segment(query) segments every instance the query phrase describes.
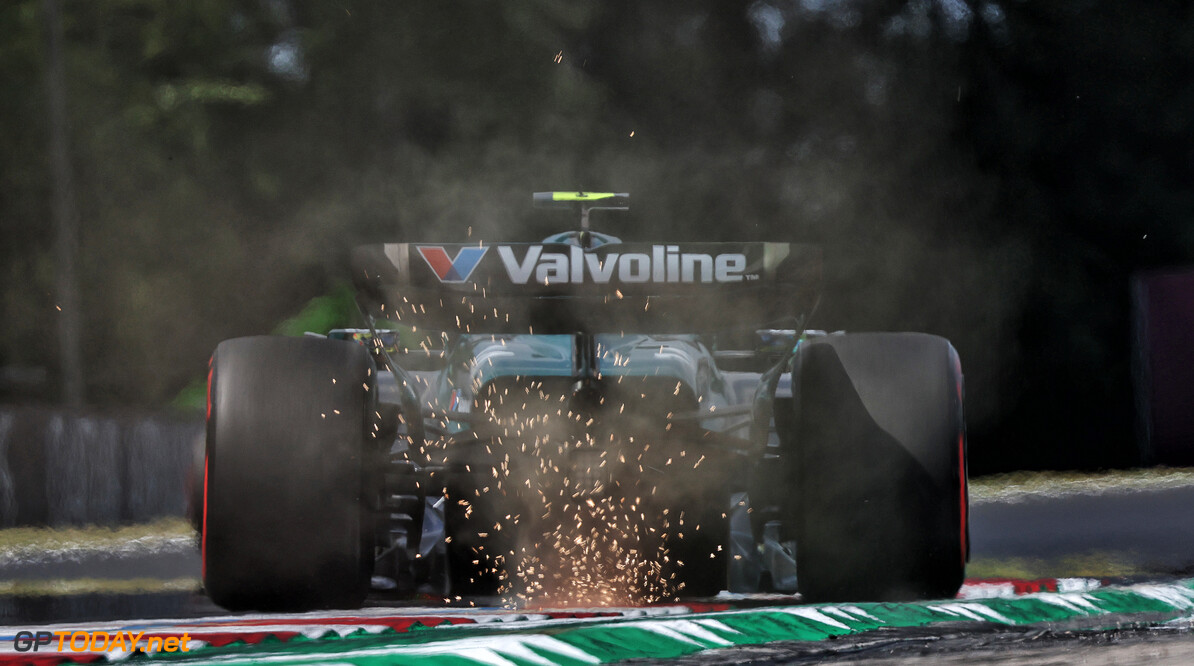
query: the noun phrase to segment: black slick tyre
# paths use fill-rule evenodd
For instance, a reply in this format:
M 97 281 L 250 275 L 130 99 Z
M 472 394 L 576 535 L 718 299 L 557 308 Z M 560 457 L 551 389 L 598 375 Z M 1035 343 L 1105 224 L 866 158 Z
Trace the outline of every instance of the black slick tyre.
M 355 343 L 314 338 L 249 337 L 225 341 L 215 350 L 209 384 L 202 537 L 204 587 L 214 602 L 227 609 L 287 610 L 359 606 L 368 590 L 373 560 L 369 497 L 363 487 L 370 455 L 367 443 L 374 419 L 375 369 L 367 350 Z
M 962 403 L 962 376 L 957 354 L 947 340 L 931 335 L 908 333 L 830 335 L 803 342 L 792 367 L 796 432 L 786 444 L 793 459 L 795 487 L 788 506 L 795 530 L 798 589 L 807 601 L 879 601 L 953 597 L 961 585 L 968 555 L 965 431 Z

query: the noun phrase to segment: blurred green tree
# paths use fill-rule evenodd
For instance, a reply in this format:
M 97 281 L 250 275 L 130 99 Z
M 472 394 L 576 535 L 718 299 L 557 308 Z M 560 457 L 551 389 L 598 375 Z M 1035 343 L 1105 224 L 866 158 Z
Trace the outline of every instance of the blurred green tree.
M 942 0 L 723 3 L 710 0 L 581 3 L 564 0 L 450 0 L 434 3 L 279 0 L 62 0 L 70 126 L 82 220 L 81 263 L 83 343 L 89 399 L 102 404 L 163 404 L 198 375 L 220 339 L 268 331 L 343 281 L 346 248 L 370 240 L 533 240 L 570 221 L 528 209 L 529 191 L 597 187 L 634 193 L 630 215 L 595 219 L 598 229 L 641 239 L 770 239 L 820 242 L 828 249 L 825 294 L 816 327 L 927 330 L 954 339 L 966 364 L 973 440 L 995 466 L 1061 438 L 1061 426 L 1089 413 L 1128 414 L 1126 276 L 1137 267 L 1189 261 L 1191 199 L 1184 178 L 1190 155 L 1190 11 L 1180 5 Z M 10 0 L 0 13 L 0 366 L 57 367 L 42 44 L 38 0 Z M 1080 438 L 1103 438 L 1103 460 L 1123 461 L 1125 429 L 1104 432 L 1092 418 Z M 1052 409 L 1067 380 L 1082 389 L 1063 411 Z

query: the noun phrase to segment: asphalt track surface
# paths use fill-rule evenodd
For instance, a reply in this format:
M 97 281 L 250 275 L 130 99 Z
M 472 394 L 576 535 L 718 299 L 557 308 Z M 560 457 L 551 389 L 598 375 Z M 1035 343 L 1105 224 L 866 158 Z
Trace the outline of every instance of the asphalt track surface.
M 1057 496 L 1035 493 L 972 504 L 971 522 L 974 569 L 986 576 L 1087 576 L 1107 582 L 1166 582 L 1194 576 L 1194 486 L 1143 491 L 1079 492 Z M 667 661 L 671 663 L 867 663 L 906 664 L 971 662 L 978 664 L 1161 663 L 1194 664 L 1194 636 L 1189 618 L 1135 616 L 1119 618 L 1101 617 L 1096 621 L 1071 620 L 1013 627 L 965 621 L 895 629 L 877 629 L 829 640 L 786 641 L 709 650 Z M 141 618 L 192 618 L 222 614 L 202 596 L 186 591 L 149 594 L 76 594 L 36 596 L 0 596 L 0 624 L 33 625 Z M 82 578 L 118 581 L 142 578 L 186 580 L 198 578 L 199 562 L 196 552 L 182 547 L 153 552 L 0 560 L 0 581 L 31 581 Z M 774 600 L 746 598 L 732 602 L 738 608 L 767 605 Z M 431 612 L 406 605 L 392 609 L 397 612 Z M 371 606 L 387 606 L 391 603 L 374 599 Z

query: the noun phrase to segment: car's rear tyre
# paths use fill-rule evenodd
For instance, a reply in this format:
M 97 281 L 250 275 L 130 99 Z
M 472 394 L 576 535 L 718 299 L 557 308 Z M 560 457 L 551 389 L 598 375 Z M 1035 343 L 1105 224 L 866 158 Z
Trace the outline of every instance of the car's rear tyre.
M 874 601 L 953 597 L 963 580 L 968 548 L 965 431 L 962 403 L 962 376 L 957 354 L 947 340 L 921 333 L 833 335 L 804 342 L 798 351 L 793 369 L 794 405 L 797 417 L 795 439 L 787 444 L 794 456 L 795 490 L 789 509 L 795 524 L 798 589 L 808 601 Z
M 359 606 L 367 591 L 373 562 L 373 535 L 368 518 L 369 500 L 363 485 L 370 458 L 367 442 L 374 418 L 375 370 L 368 352 L 359 344 L 315 338 L 250 337 L 221 342 L 214 354 L 209 389 L 202 536 L 204 588 L 216 604 L 229 609 L 293 610 Z

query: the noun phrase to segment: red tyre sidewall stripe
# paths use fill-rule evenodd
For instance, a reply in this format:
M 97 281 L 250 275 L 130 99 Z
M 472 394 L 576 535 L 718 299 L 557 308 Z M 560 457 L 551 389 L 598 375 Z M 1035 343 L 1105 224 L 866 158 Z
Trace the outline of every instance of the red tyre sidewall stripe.
M 964 431 L 959 433 L 958 440 L 959 471 L 960 487 L 960 537 L 962 563 L 964 567 L 968 559 L 968 543 L 967 534 L 968 524 L 967 479 L 965 453 L 965 436 Z
M 201 578 L 206 581 L 206 566 L 207 560 L 206 556 L 207 524 L 208 490 L 209 480 L 209 460 L 206 449 L 206 436 L 205 438 L 205 448 L 203 478 L 203 495 L 201 525 Z M 214 369 L 214 354 L 209 360 L 209 371 L 207 385 L 206 427 L 210 432 L 212 409 L 212 381 Z
M 960 510 L 960 549 L 963 568 L 968 560 L 968 480 L 966 460 L 966 435 L 963 415 L 961 428 L 958 434 L 958 447 Z M 950 355 L 954 366 L 956 390 L 958 401 L 958 412 L 963 414 L 964 390 L 964 382 L 960 359 L 955 348 L 950 345 Z
M 206 580 L 206 544 L 208 529 L 207 530 L 208 481 L 209 473 L 208 475 L 209 461 L 205 454 L 204 470 L 203 503 L 201 546 L 201 578 Z

